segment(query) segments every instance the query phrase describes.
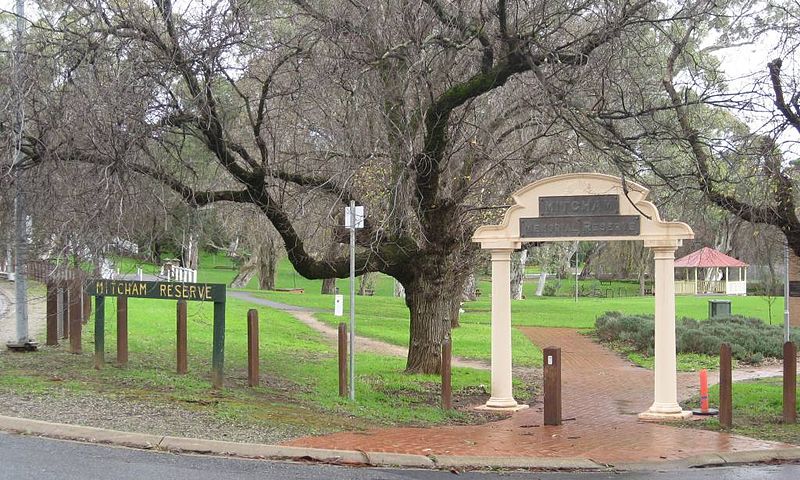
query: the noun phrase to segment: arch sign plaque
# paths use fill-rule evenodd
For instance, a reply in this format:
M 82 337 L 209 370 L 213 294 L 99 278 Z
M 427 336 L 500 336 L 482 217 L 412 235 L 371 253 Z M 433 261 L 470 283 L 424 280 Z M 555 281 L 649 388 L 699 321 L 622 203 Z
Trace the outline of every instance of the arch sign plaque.
M 486 409 L 515 410 L 526 407 L 517 403 L 512 396 L 511 347 L 510 257 L 525 242 L 640 240 L 653 251 L 655 260 L 655 375 L 654 402 L 648 410 L 638 416 L 644 420 L 661 420 L 690 417 L 692 412 L 682 411 L 677 401 L 674 274 L 675 252 L 684 239 L 695 238 L 692 230 L 686 223 L 662 221 L 655 206 L 646 200 L 649 190 L 640 185 L 604 174 L 581 173 L 556 176 L 529 184 L 513 194 L 513 204 L 506 212 L 501 224 L 483 226 L 477 229 L 472 240 L 491 252 L 492 266 L 492 306 L 491 397 L 485 405 Z

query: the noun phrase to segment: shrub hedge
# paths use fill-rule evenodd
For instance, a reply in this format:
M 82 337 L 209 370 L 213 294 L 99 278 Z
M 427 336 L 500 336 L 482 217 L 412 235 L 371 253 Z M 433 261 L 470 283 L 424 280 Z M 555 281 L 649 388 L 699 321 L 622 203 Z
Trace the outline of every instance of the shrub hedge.
M 676 340 L 678 353 L 697 353 L 718 356 L 721 343 L 730 343 L 734 358 L 750 363 L 758 363 L 766 357 L 782 358 L 783 327 L 778 325 L 768 325 L 759 319 L 740 316 L 732 316 L 727 318 L 699 321 L 689 318 L 679 319 L 676 323 Z M 607 312 L 595 320 L 595 333 L 601 341 L 621 343 L 640 353 L 652 356 L 654 347 L 654 315 L 633 315 L 616 312 Z M 794 329 L 790 337 L 795 343 L 800 344 L 800 331 Z

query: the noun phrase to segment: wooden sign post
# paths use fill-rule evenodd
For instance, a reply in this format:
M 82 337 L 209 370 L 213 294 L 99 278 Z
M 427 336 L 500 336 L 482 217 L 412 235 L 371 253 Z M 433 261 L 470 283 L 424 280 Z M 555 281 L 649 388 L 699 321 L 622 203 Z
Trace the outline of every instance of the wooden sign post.
M 784 343 L 783 350 L 784 357 L 783 366 L 783 422 L 787 424 L 793 424 L 797 423 L 797 349 L 796 345 L 790 341 Z

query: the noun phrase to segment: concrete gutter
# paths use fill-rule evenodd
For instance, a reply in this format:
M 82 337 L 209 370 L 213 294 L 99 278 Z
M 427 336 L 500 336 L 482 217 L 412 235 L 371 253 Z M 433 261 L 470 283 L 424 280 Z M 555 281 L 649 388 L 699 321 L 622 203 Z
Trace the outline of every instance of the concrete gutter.
M 315 462 L 344 465 L 433 469 L 502 469 L 595 471 L 600 470 L 671 470 L 776 461 L 800 461 L 800 448 L 737 452 L 701 455 L 673 461 L 627 462 L 604 464 L 583 458 L 448 456 L 429 456 L 406 454 L 322 449 L 221 441 L 124 432 L 106 429 L 55 423 L 4 416 L 0 416 L 0 431 L 59 439 L 169 452 L 215 455 L 242 458 Z

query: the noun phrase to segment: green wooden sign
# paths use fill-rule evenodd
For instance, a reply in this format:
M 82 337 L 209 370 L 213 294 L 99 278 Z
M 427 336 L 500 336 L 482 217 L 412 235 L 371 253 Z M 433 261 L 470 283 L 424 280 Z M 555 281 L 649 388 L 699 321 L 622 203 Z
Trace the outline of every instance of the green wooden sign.
M 221 284 L 134 281 L 120 280 L 92 279 L 88 282 L 88 294 L 95 296 L 95 367 L 100 369 L 104 362 L 105 326 L 105 296 L 187 301 L 205 301 L 214 303 L 213 335 L 212 344 L 212 384 L 217 388 L 221 388 L 223 384 L 224 354 L 226 286 Z
M 98 296 L 125 296 L 131 298 L 143 298 L 177 300 L 225 302 L 226 285 L 221 284 L 163 282 L 112 280 L 98 279 L 100 280 L 91 280 L 88 286 L 88 294 Z

